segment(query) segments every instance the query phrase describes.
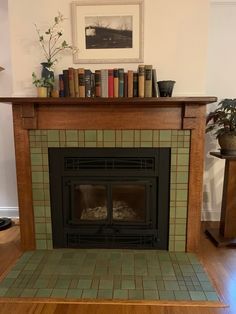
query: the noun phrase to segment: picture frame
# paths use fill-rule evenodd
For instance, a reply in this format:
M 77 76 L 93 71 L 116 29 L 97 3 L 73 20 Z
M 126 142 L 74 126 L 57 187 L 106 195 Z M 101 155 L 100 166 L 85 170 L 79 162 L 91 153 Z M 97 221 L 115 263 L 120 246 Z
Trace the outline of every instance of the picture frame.
M 143 62 L 144 54 L 143 55 L 144 45 L 143 40 L 144 18 L 144 0 L 79 0 L 71 3 L 72 27 L 72 38 L 73 44 L 78 50 L 73 56 L 73 62 L 82 64 L 85 63 L 91 64 L 92 63 L 136 63 Z

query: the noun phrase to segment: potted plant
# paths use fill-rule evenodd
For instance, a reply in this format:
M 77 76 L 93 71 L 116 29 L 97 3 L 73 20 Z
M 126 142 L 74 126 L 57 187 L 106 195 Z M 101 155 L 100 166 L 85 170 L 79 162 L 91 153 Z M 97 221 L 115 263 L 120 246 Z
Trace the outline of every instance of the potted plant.
M 66 50 L 70 50 L 74 53 L 79 50 L 68 44 L 63 38 L 63 31 L 61 27 L 61 23 L 63 23 L 66 19 L 59 11 L 58 14 L 54 19 L 52 25 L 47 27 L 45 31 L 41 31 L 35 23 L 35 28 L 37 33 L 40 46 L 41 46 L 45 61 L 41 63 L 42 67 L 42 77 L 53 77 L 53 72 L 52 68 L 55 62 L 57 62 L 57 55 Z
M 210 132 L 214 131 L 214 134 L 218 140 L 219 144 L 221 148 L 221 154 L 228 155 L 236 155 L 236 99 L 223 99 L 218 105 L 216 109 L 208 114 L 206 122 L 207 126 L 206 128 L 206 132 Z
M 32 83 L 36 86 L 37 90 L 37 96 L 40 97 L 46 97 L 50 96 L 50 93 L 53 88 L 54 82 L 54 78 L 49 77 L 47 78 L 43 77 L 39 78 L 38 79 L 36 75 L 33 71 L 32 75 L 32 79 L 33 79 Z

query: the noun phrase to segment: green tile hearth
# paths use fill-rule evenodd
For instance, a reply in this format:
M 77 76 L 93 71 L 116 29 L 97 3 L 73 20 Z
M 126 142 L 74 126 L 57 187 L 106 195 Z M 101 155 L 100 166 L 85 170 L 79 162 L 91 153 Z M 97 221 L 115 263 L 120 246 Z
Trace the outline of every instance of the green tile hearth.
M 152 250 L 104 249 L 58 249 L 56 250 L 40 250 L 24 253 L 19 259 L 16 264 L 8 274 L 0 283 L 0 297 L 15 298 L 61 298 L 71 300 L 95 299 L 116 300 L 154 300 L 221 301 L 218 296 L 202 266 L 194 254 L 186 253 L 172 253 L 164 251 Z M 130 274 L 124 274 L 123 269 L 128 267 L 135 270 Z M 140 271 L 136 274 L 136 269 Z
M 33 203 L 35 222 L 35 229 L 36 245 L 37 249 L 52 249 L 51 215 L 50 206 L 49 180 L 48 163 L 48 147 L 116 147 L 137 148 L 146 147 L 150 148 L 155 147 L 171 147 L 171 160 L 170 215 L 169 247 L 169 251 L 184 252 L 186 245 L 186 233 L 188 185 L 190 131 L 186 130 L 85 130 L 30 130 L 29 134 L 30 142 L 33 194 Z M 122 275 L 130 275 L 135 274 L 132 268 L 124 267 Z M 95 269 L 98 275 L 105 271 L 100 268 Z M 143 274 L 138 268 L 135 273 L 142 275 L 147 273 L 147 270 Z M 94 288 L 89 295 L 94 295 Z M 155 295 L 155 292 L 150 292 L 149 295 Z M 120 292 L 116 292 L 118 299 Z M 182 218 L 182 221 L 177 221 Z

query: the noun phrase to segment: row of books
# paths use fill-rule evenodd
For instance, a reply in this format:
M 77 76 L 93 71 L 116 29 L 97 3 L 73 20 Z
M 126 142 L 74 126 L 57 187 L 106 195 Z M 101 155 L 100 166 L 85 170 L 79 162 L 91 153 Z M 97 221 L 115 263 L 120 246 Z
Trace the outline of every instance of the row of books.
M 139 65 L 137 71 L 129 70 L 125 73 L 124 68 L 104 69 L 96 70 L 93 72 L 88 69 L 80 68 L 76 69 L 71 67 L 67 69 L 63 70 L 63 74 L 59 74 L 59 97 L 109 97 L 113 98 L 120 97 L 157 97 L 158 95 L 156 69 L 153 69 L 152 65 Z

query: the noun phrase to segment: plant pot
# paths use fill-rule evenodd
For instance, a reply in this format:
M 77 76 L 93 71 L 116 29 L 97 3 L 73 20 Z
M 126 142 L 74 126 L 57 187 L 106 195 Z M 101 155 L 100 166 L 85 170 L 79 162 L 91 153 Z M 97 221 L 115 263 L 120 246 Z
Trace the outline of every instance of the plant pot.
M 47 87 L 37 87 L 37 96 L 41 98 L 44 97 L 48 97 L 48 91 Z
M 170 80 L 167 80 L 163 81 L 159 81 L 157 82 L 159 91 L 159 96 L 162 97 L 171 97 L 172 95 L 173 88 L 175 83 L 175 81 Z
M 54 79 L 54 71 L 52 69 L 52 65 L 54 65 L 50 62 L 43 62 L 41 63 L 42 67 L 41 77 L 45 78 L 46 79 L 50 79 L 48 78 Z
M 229 155 L 236 156 L 236 134 L 234 133 L 232 133 L 228 132 L 230 133 L 225 133 L 221 135 L 218 136 L 218 141 L 221 148 L 221 154 L 224 155 Z

